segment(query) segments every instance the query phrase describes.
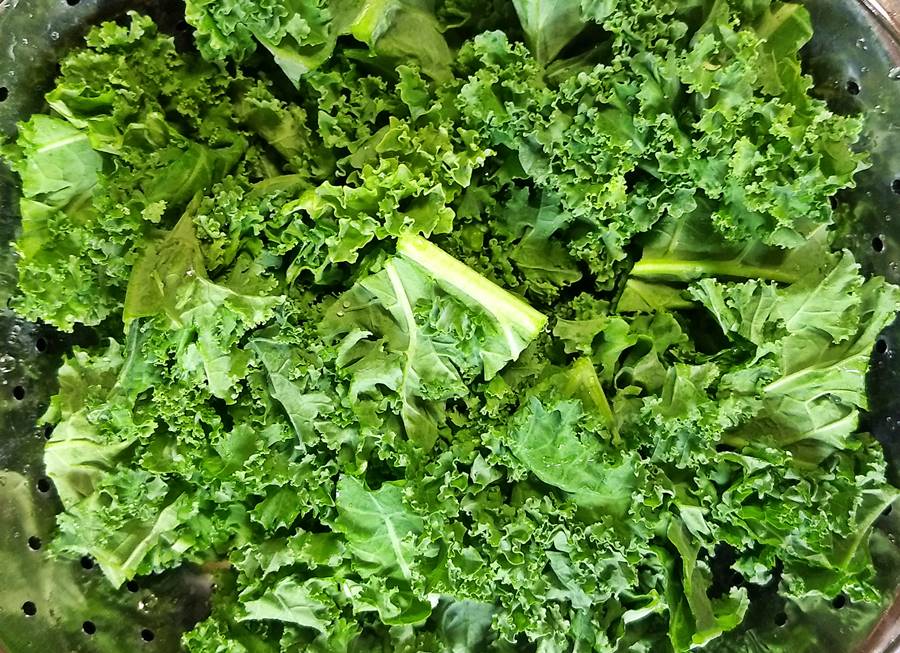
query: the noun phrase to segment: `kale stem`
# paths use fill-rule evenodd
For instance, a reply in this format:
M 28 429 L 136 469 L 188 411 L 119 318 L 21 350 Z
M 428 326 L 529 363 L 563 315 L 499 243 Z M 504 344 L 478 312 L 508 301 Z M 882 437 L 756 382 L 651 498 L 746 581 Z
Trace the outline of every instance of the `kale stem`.
M 729 260 L 720 261 L 710 260 L 700 260 L 696 261 L 673 259 L 662 259 L 644 258 L 636 263 L 631 272 L 634 277 L 651 278 L 662 277 L 688 281 L 704 277 L 717 276 L 764 279 L 785 283 L 792 283 L 800 280 L 798 275 L 780 269 L 746 265 Z

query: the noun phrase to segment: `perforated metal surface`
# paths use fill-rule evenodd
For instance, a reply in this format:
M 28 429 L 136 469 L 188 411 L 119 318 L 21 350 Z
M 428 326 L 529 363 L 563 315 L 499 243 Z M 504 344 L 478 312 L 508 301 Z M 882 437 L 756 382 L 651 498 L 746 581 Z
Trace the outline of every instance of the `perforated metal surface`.
M 44 475 L 41 461 L 45 432 L 34 425 L 55 388 L 55 371 L 65 350 L 74 342 L 91 338 L 89 332 L 65 336 L 18 319 L 10 311 L 0 309 L 0 653 L 84 652 L 177 651 L 180 633 L 207 613 L 209 580 L 200 570 L 186 569 L 156 578 L 141 579 L 120 591 L 113 591 L 89 560 L 51 561 L 44 552 L 60 504 Z M 817 33 L 806 51 L 806 65 L 816 81 L 815 92 L 840 112 L 861 112 L 868 118 L 864 148 L 872 152 L 873 167 L 859 176 L 859 187 L 838 197 L 839 203 L 855 216 L 854 229 L 843 238 L 869 274 L 880 274 L 900 284 L 900 0 L 807 0 Z M 58 57 L 80 40 L 90 25 L 133 8 L 150 14 L 188 48 L 191 39 L 182 21 L 183 9 L 180 2 L 144 0 L 0 0 L 0 133 L 14 134 L 15 122 L 42 108 L 43 94 L 53 80 Z M 900 651 L 891 641 L 900 627 L 900 611 L 883 621 L 878 637 L 862 645 L 878 614 L 841 601 L 795 606 L 765 598 L 754 603 L 747 625 L 772 641 L 786 640 L 790 628 L 809 633 L 811 650 L 832 651 Z M 891 481 L 900 485 L 900 326 L 899 322 L 888 329 L 874 351 L 870 379 L 870 429 L 884 445 L 891 463 Z M 18 226 L 16 182 L 8 170 L 0 168 L 0 306 L 4 306 L 15 285 L 15 265 L 10 243 Z M 900 509 L 880 519 L 873 554 L 880 570 L 879 583 L 888 595 L 900 585 L 900 561 L 895 544 L 900 536 Z

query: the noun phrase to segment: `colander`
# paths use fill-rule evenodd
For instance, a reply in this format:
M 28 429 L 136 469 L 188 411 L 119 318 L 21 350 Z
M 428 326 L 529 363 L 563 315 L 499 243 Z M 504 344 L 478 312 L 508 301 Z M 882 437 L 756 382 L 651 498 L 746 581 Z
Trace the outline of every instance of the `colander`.
M 27 653 L 179 651 L 180 634 L 207 615 L 213 580 L 203 569 L 186 567 L 165 574 L 133 580 L 120 590 L 113 590 L 90 559 L 55 561 L 44 553 L 44 544 L 52 538 L 55 515 L 61 506 L 43 469 L 42 452 L 47 432 L 35 424 L 55 389 L 55 373 L 65 351 L 74 344 L 90 343 L 90 331 L 61 334 L 48 327 L 23 321 L 6 308 L 0 308 L 0 653 Z M 900 282 L 900 0 L 804 0 L 813 20 L 816 35 L 804 51 L 806 68 L 815 80 L 814 92 L 839 113 L 863 113 L 867 130 L 860 146 L 872 153 L 872 167 L 859 175 L 857 188 L 836 196 L 840 207 L 854 216 L 852 232 L 843 235 L 841 244 L 852 250 L 866 273 Z M 185 48 L 191 47 L 191 36 L 183 20 L 184 4 L 169 0 L 0 0 L 0 134 L 13 135 L 16 122 L 41 109 L 61 55 L 79 42 L 90 26 L 133 9 L 149 14 Z M 775 594 L 756 596 L 743 628 L 753 632 L 759 651 L 783 651 L 787 642 L 808 641 L 802 652 L 793 646 L 791 653 L 818 652 L 900 653 L 900 512 L 883 514 L 872 537 L 872 550 L 885 600 L 881 606 L 857 605 L 840 596 L 831 602 L 786 603 Z M 886 330 L 876 344 L 868 380 L 870 407 L 867 427 L 885 447 L 891 481 L 900 486 L 900 320 Z M 16 285 L 15 256 L 10 245 L 18 227 L 18 186 L 10 171 L 0 166 L 0 307 L 5 307 Z M 719 645 L 727 649 L 727 635 Z

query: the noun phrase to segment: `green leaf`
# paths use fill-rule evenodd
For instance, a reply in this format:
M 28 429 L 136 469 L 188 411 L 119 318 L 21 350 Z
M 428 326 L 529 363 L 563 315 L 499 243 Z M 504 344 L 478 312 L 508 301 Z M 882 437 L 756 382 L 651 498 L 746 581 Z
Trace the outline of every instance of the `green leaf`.
M 547 323 L 543 315 L 418 236 L 403 236 L 398 243 L 399 256 L 386 261 L 382 271 L 362 279 L 333 303 L 320 327 L 330 341 L 340 340 L 338 366 L 351 376 L 351 396 L 378 397 L 385 389 L 398 398 L 397 410 L 409 439 L 427 450 L 433 446 L 443 423 L 443 405 L 446 400 L 468 394 L 466 383 L 481 377 L 489 381 L 506 365 L 517 358 Z
M 513 3 L 527 38 L 528 44 L 537 60 L 542 64 L 546 64 L 553 60 L 570 41 L 581 32 L 585 25 L 582 15 L 581 0 L 514 0 Z
M 243 620 L 274 620 L 294 624 L 323 633 L 328 632 L 333 605 L 311 587 L 293 578 L 285 578 L 268 588 L 260 597 L 243 602 Z
M 755 355 L 745 364 L 723 376 L 723 387 L 756 403 L 756 418 L 736 429 L 733 436 L 738 442 L 760 439 L 771 440 L 785 447 L 800 447 L 805 458 L 820 459 L 833 449 L 853 446 L 850 437 L 857 427 L 859 411 L 866 409 L 865 374 L 871 350 L 879 333 L 891 321 L 900 301 L 899 290 L 877 278 L 864 282 L 851 255 L 846 251 L 835 267 L 817 276 L 811 275 L 783 289 L 754 282 L 725 286 L 705 279 L 688 292 L 712 312 L 727 335 L 739 335 L 756 346 Z
M 716 236 L 707 214 L 701 209 L 684 218 L 665 220 L 647 237 L 641 259 L 632 268 L 631 275 L 638 278 L 685 282 L 704 277 L 756 278 L 791 283 L 830 264 L 835 259 L 827 250 L 827 230 L 819 227 L 803 246 L 788 250 L 767 246 L 755 239 L 735 244 Z
M 39 200 L 49 205 L 63 208 L 71 204 L 90 202 L 90 195 L 96 183 L 103 162 L 101 156 L 92 148 L 87 134 L 64 121 L 51 116 L 35 115 L 27 122 L 20 125 L 16 156 L 12 161 L 14 169 L 22 179 L 22 190 L 24 197 Z
M 495 319 L 505 339 L 507 353 L 497 357 L 497 361 L 485 360 L 486 378 L 491 378 L 505 363 L 501 358 L 515 359 L 527 345 L 546 325 L 547 318 L 519 299 L 488 281 L 423 238 L 411 235 L 404 235 L 398 240 L 397 252 L 427 269 L 445 290 L 473 303 Z
M 451 602 L 442 612 L 439 631 L 444 642 L 448 653 L 475 653 L 483 649 L 490 629 L 494 606 L 490 604 L 465 600 Z
M 668 525 L 667 536 L 680 554 L 684 595 L 693 621 L 689 641 L 682 641 L 682 634 L 677 631 L 670 631 L 673 645 L 679 650 L 702 646 L 739 625 L 749 604 L 745 588 L 734 589 L 726 598 L 710 600 L 708 592 L 712 582 L 709 568 L 698 560 L 699 547 L 691 540 L 682 523 L 674 519 Z M 673 615 L 672 622 L 677 623 Z
M 126 324 L 137 318 L 151 316 L 164 312 L 174 320 L 178 318 L 178 305 L 186 285 L 191 284 L 194 278 L 206 278 L 207 274 L 204 259 L 194 231 L 193 218 L 200 198 L 194 201 L 173 229 L 156 243 L 150 242 L 139 260 L 135 263 L 126 292 L 123 315 Z
M 335 529 L 343 535 L 361 573 L 365 575 L 380 574 L 399 579 L 411 579 L 416 553 L 414 536 L 422 531 L 422 519 L 407 507 L 403 499 L 404 484 L 400 482 L 384 483 L 378 490 L 372 491 L 354 477 L 344 476 L 338 482 L 336 501 L 338 515 L 334 525 Z
M 635 486 L 634 470 L 630 459 L 611 462 L 603 461 L 602 449 L 594 434 L 584 430 L 583 413 L 578 403 L 572 401 L 556 403 L 549 409 L 536 398 L 531 398 L 521 410 L 511 436 L 510 446 L 515 456 L 542 481 L 571 494 L 574 501 L 587 508 L 597 508 L 615 515 L 623 515 L 631 500 L 631 493 Z
M 302 444 L 311 443 L 315 437 L 313 425 L 316 418 L 327 415 L 333 408 L 332 401 L 328 395 L 320 392 L 307 392 L 301 380 L 294 379 L 298 369 L 303 369 L 300 361 L 293 355 L 289 346 L 268 339 L 256 338 L 247 343 L 249 347 L 255 351 L 267 372 L 273 398 L 281 404 Z
M 56 424 L 46 446 L 44 458 L 47 474 L 51 479 L 64 506 L 69 507 L 92 494 L 104 475 L 114 469 L 122 454 L 134 441 L 140 431 L 128 432 L 124 430 L 111 433 L 97 423 L 96 406 L 105 402 L 128 409 L 128 397 L 121 394 L 123 390 L 133 397 L 150 387 L 155 379 L 144 377 L 139 380 L 129 379 L 129 375 L 142 376 L 135 366 L 141 367 L 133 359 L 138 341 L 131 333 L 125 352 L 116 341 L 110 339 L 107 349 L 92 357 L 78 348 L 65 360 L 58 373 L 59 393 L 53 397 L 42 421 Z
M 417 0 L 381 0 L 366 2 L 359 0 L 341 0 L 334 2 L 319 0 L 279 0 L 261 5 L 247 0 L 229 0 L 223 3 L 210 0 L 191 0 L 187 3 L 186 20 L 196 28 L 195 37 L 199 50 L 204 57 L 213 61 L 231 57 L 241 62 L 256 50 L 257 42 L 264 46 L 290 81 L 296 86 L 306 74 L 320 67 L 331 57 L 340 36 L 350 34 L 370 47 L 377 55 L 402 61 L 413 60 L 419 63 L 423 71 L 437 79 L 447 79 L 452 55 L 441 33 L 430 3 Z
M 316 0 L 284 0 L 263 4 L 234 0 L 222 3 L 205 0 L 193 0 L 186 5 L 186 20 L 196 29 L 195 37 L 199 51 L 208 60 L 218 60 L 230 56 L 241 62 L 255 50 L 257 41 L 263 44 L 270 52 L 287 77 L 296 85 L 304 74 L 322 64 L 331 54 L 337 37 L 327 5 Z
M 810 84 L 803 76 L 798 55 L 801 48 L 811 39 L 813 32 L 808 10 L 800 4 L 790 3 L 776 3 L 773 8 L 767 8 L 755 26 L 755 31 L 764 41 L 759 63 L 759 78 L 765 91 L 772 95 L 783 95 L 795 100 L 807 93 Z
M 858 317 L 855 313 L 859 305 L 858 293 L 863 281 L 859 274 L 859 268 L 849 253 L 845 253 L 834 267 L 824 277 L 817 279 L 811 275 L 790 286 L 783 295 L 781 300 L 774 309 L 774 317 L 783 323 L 788 332 L 795 334 L 812 330 L 825 332 L 834 342 L 838 343 L 852 336 L 858 328 Z
M 131 13 L 126 24 L 106 23 L 89 32 L 88 47 L 72 51 L 61 62 L 61 74 L 47 98 L 55 116 L 38 116 L 21 126 L 17 146 L 8 149 L 13 167 L 23 175 L 23 226 L 18 263 L 21 295 L 16 302 L 21 313 L 71 331 L 76 323 L 96 325 L 119 311 L 134 260 L 157 228 L 168 229 L 192 197 L 226 174 L 243 154 L 248 144 L 232 119 L 232 104 L 228 92 L 233 79 L 190 55 L 177 52 L 171 38 L 160 34 L 150 18 Z
M 682 290 L 668 285 L 643 281 L 638 278 L 628 278 L 616 305 L 616 310 L 625 313 L 635 312 L 650 313 L 658 311 L 667 311 L 691 308 L 692 303 L 684 298 Z
M 425 73 L 437 80 L 443 81 L 449 78 L 452 54 L 441 32 L 440 26 L 432 10 L 433 3 L 423 0 L 371 0 L 362 3 L 359 12 L 349 27 L 349 33 L 372 48 L 375 53 L 393 59 L 416 61 Z

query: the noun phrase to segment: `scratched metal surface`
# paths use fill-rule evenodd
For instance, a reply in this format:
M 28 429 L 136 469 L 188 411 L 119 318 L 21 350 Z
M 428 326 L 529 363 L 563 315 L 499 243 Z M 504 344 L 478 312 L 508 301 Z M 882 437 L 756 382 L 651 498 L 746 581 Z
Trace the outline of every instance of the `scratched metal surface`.
M 55 388 L 54 374 L 64 352 L 75 341 L 91 338 L 88 332 L 65 337 L 51 329 L 23 321 L 3 308 L 15 287 L 15 259 L 10 245 L 18 225 L 16 183 L 9 171 L 0 167 L 0 652 L 15 653 L 178 651 L 180 634 L 208 611 L 209 581 L 196 570 L 188 569 L 138 581 L 119 591 L 111 590 L 90 560 L 52 561 L 44 553 L 44 543 L 50 539 L 59 502 L 43 473 L 42 452 L 45 434 L 35 423 Z M 859 188 L 840 196 L 839 203 L 856 217 L 856 228 L 844 239 L 868 272 L 900 281 L 900 0 L 805 0 L 817 31 L 805 54 L 806 64 L 816 83 L 814 91 L 839 112 L 862 112 L 867 119 L 865 148 L 873 152 L 873 167 L 859 176 Z M 89 26 L 133 8 L 150 14 L 188 48 L 191 36 L 182 29 L 183 6 L 176 0 L 0 0 L 0 133 L 14 135 L 16 122 L 43 108 L 43 94 L 53 80 L 59 55 L 78 43 Z M 798 605 L 784 603 L 773 596 L 760 596 L 748 617 L 747 629 L 780 650 L 802 633 L 809 651 L 899 653 L 900 602 L 878 622 L 878 612 L 844 602 Z M 900 322 L 887 329 L 873 354 L 869 383 L 871 408 L 869 428 L 887 448 L 893 482 L 900 484 Z M 900 564 L 895 543 L 900 536 L 900 509 L 881 518 L 872 544 L 882 586 L 888 596 L 900 585 Z

